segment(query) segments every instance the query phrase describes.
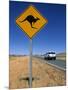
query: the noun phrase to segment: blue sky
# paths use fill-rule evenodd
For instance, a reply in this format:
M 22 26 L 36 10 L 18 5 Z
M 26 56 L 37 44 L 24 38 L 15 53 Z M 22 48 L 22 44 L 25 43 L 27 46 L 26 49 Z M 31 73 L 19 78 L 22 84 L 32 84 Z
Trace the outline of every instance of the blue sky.
M 30 3 L 26 2 L 12 1 L 10 1 L 9 12 L 9 17 L 10 21 L 9 22 L 9 40 L 10 44 L 9 45 L 10 47 L 9 54 L 14 54 L 18 55 L 29 54 L 30 42 L 29 37 L 28 39 L 28 35 L 27 37 L 24 32 L 17 26 L 15 21 L 18 16 L 31 4 L 33 4 L 42 15 L 46 18 L 47 18 L 48 22 L 48 24 L 43 27 L 40 32 L 39 32 L 34 36 L 32 40 L 33 43 L 32 48 L 33 46 L 32 52 L 33 50 L 33 54 L 43 54 L 49 51 L 55 51 L 56 53 L 65 52 L 66 48 L 66 5 L 62 4 L 52 4 L 38 3 L 28 2 Z

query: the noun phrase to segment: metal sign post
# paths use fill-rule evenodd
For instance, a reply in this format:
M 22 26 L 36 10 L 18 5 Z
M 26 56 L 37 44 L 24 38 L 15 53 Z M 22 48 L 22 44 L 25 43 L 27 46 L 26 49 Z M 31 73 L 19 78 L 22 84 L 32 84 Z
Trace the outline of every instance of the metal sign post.
M 21 30 L 25 32 L 30 39 L 30 55 L 29 68 L 29 79 L 28 77 L 29 83 L 29 87 L 32 88 L 32 80 L 35 78 L 32 78 L 32 39 L 36 33 L 38 33 L 42 27 L 46 24 L 47 24 L 48 20 L 42 16 L 40 12 L 32 5 L 30 5 L 27 9 L 18 16 L 16 20 L 16 24 L 21 28 Z
M 29 86 L 31 89 L 32 85 L 32 39 L 30 39 L 30 55 L 29 68 Z

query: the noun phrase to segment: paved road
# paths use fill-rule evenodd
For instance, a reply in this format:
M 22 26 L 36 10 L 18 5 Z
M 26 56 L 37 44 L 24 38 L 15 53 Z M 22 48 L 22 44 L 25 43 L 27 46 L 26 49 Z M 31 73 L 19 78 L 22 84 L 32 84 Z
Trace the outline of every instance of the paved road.
M 49 60 L 48 62 L 52 64 L 54 64 L 65 69 L 66 67 L 66 62 L 61 60 Z
M 50 64 L 55 66 L 63 70 L 67 69 L 66 68 L 66 62 L 62 60 L 45 60 L 41 57 L 35 57 L 38 58 L 44 62 L 46 61 L 47 62 Z

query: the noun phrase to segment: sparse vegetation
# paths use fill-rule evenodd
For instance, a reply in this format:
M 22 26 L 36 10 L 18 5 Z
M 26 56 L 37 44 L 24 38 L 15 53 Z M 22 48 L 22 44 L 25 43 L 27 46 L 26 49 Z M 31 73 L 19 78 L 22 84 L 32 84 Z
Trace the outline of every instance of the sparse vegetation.
M 32 87 L 42 87 L 57 86 L 61 86 L 65 85 L 66 81 L 66 75 L 65 71 L 60 70 L 54 67 L 50 66 L 47 64 L 42 62 L 38 59 L 34 58 L 32 58 L 32 68 L 33 66 L 32 71 L 33 77 L 34 79 L 32 83 Z M 9 77 L 10 75 L 9 82 L 10 80 L 9 87 L 10 85 L 10 90 L 13 89 L 15 89 L 20 88 L 18 89 L 24 88 L 28 88 L 29 87 L 28 82 L 29 81 L 21 78 L 24 78 L 29 77 L 29 57 L 28 56 L 22 57 L 24 56 L 18 57 L 20 56 L 12 57 L 14 56 L 10 57 L 9 65 L 10 64 L 9 66 L 10 68 L 9 72 L 10 71 Z

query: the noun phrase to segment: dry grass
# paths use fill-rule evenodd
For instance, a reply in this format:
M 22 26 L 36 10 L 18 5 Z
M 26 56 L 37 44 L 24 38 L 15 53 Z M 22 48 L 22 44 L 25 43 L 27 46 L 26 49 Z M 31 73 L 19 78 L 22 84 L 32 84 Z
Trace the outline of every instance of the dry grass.
M 62 53 L 57 54 L 57 58 L 58 60 L 62 60 L 66 61 L 66 52 Z
M 61 60 L 66 61 L 66 56 L 57 56 L 57 60 Z
M 66 80 L 65 76 L 66 76 L 64 71 L 59 70 L 53 67 L 48 65 L 48 64 L 42 62 L 38 59 L 34 58 L 32 60 L 32 65 L 33 69 L 32 67 L 32 72 L 34 79 L 32 83 L 32 87 L 40 87 L 55 86 L 61 86 L 65 85 L 65 80 L 66 82 L 65 78 Z M 27 80 L 23 80 L 22 78 L 30 77 L 29 76 L 29 68 L 28 70 L 29 66 L 29 57 L 25 56 L 25 57 L 20 56 L 22 57 L 17 56 L 19 57 L 10 57 L 10 63 L 9 61 L 10 67 L 10 75 L 9 73 L 10 79 L 10 84 L 9 82 L 10 89 L 23 88 L 28 88 L 29 87 L 28 82 Z

